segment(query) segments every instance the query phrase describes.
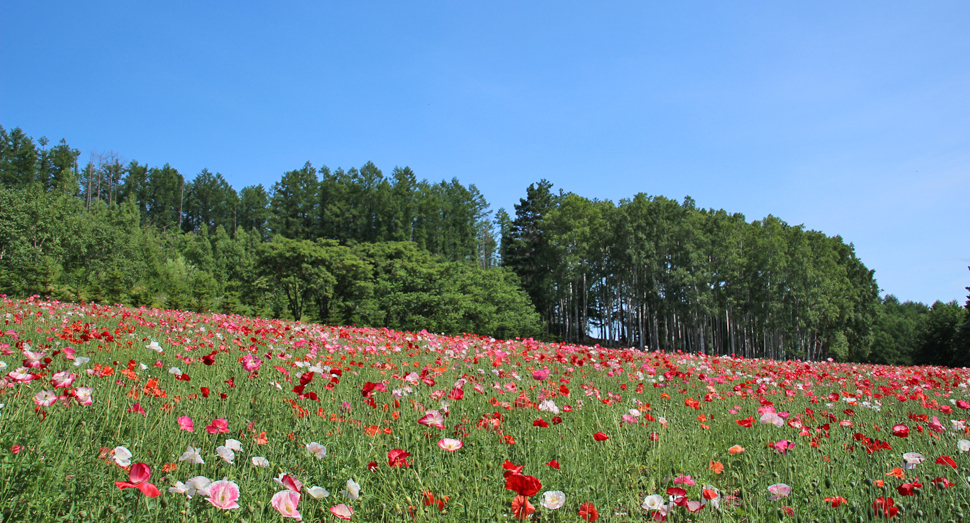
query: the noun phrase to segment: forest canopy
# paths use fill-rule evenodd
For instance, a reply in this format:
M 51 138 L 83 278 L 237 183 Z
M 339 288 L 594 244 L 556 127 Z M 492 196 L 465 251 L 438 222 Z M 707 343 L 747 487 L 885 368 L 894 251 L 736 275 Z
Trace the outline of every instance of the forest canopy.
M 498 337 L 537 337 L 568 342 L 770 358 L 966 365 L 967 307 L 938 303 L 930 307 L 880 296 L 874 273 L 857 257 L 852 243 L 769 216 L 749 222 L 743 215 L 699 207 L 688 197 L 681 201 L 641 193 L 616 203 L 558 191 L 546 180 L 530 185 L 511 215 L 502 208 L 494 214 L 475 185 L 420 180 L 409 167 L 395 167 L 388 177 L 372 163 L 346 170 L 306 165 L 284 173 L 276 183 L 234 189 L 222 174 L 204 169 L 189 180 L 171 165 L 147 166 L 106 152 L 80 166 L 80 153 L 62 140 L 56 145 L 0 126 L 0 292 L 13 296 L 44 295 L 64 300 L 121 303 L 289 318 L 307 321 L 451 333 L 469 332 Z

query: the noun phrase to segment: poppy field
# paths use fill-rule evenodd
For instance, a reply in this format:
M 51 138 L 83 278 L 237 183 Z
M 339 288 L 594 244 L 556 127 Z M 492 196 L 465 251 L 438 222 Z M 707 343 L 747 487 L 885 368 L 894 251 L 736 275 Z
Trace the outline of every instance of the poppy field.
M 153 309 L 70 304 L 36 299 L 2 301 L 0 313 L 0 521 L 507 521 L 521 519 L 536 521 L 962 521 L 970 514 L 970 430 L 968 426 L 970 370 L 771 360 L 627 350 L 469 336 L 457 337 Z

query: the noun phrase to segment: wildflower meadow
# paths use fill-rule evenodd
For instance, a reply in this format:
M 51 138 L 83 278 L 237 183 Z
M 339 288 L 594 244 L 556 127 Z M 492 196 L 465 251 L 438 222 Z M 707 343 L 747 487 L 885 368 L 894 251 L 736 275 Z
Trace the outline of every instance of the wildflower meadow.
M 0 303 L 0 521 L 494 521 L 877 521 L 963 521 L 970 512 L 969 371 L 957 369 L 768 360 L 604 348 L 468 336 L 457 337 L 164 310 L 63 303 L 35 298 Z

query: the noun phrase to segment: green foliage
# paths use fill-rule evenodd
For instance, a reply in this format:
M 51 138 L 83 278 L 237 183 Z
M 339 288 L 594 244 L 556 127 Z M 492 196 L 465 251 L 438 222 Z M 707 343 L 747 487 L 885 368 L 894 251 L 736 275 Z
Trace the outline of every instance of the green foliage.
M 916 362 L 924 364 L 943 366 L 970 366 L 970 353 L 959 350 L 959 330 L 968 312 L 954 301 L 946 303 L 937 301 L 930 308 L 929 312 L 924 315 L 915 329 L 916 347 L 915 358 Z

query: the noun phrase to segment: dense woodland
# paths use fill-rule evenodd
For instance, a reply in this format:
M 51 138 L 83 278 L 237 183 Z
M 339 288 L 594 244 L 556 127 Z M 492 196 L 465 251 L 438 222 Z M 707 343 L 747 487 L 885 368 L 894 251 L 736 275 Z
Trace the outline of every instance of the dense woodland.
M 970 358 L 970 303 L 901 303 L 892 295 L 881 298 L 874 276 L 843 239 L 789 224 L 774 216 L 748 222 L 743 215 L 698 208 L 688 196 L 682 202 L 640 193 L 617 203 L 558 192 L 545 180 L 530 185 L 511 215 L 501 208 L 493 215 L 475 185 L 421 180 L 408 168 L 395 168 L 388 177 L 372 163 L 346 170 L 306 165 L 286 173 L 271 186 L 255 185 L 236 191 L 221 174 L 204 170 L 189 181 L 171 165 L 156 167 L 123 161 L 114 153 L 94 155 L 82 166 L 79 153 L 63 140 L 57 145 L 0 127 L 0 292 L 13 296 L 44 295 L 64 300 L 122 303 L 301 319 L 307 321 L 453 333 L 470 332 L 499 337 L 536 337 L 579 343 L 788 359 L 803 358 L 914 364 L 967 365 Z

